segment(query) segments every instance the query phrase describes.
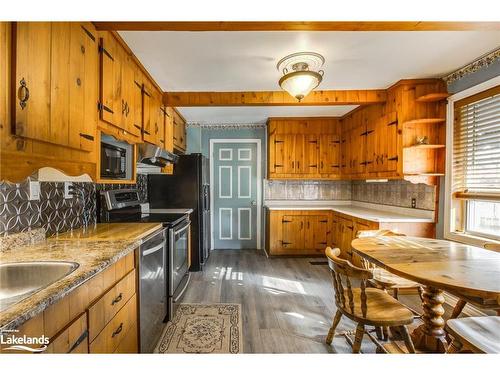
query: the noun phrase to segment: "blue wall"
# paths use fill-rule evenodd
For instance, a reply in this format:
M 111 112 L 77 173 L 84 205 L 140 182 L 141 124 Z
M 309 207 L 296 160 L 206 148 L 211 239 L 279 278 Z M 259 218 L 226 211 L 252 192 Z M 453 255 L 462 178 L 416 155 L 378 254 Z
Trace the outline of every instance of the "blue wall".
M 210 158 L 209 151 L 209 147 L 210 139 L 260 139 L 261 141 L 262 176 L 265 178 L 267 161 L 266 154 L 267 147 L 266 140 L 266 127 L 244 128 L 239 129 L 231 128 L 223 128 L 211 129 L 206 127 L 192 126 L 187 127 L 187 153 L 201 153 Z

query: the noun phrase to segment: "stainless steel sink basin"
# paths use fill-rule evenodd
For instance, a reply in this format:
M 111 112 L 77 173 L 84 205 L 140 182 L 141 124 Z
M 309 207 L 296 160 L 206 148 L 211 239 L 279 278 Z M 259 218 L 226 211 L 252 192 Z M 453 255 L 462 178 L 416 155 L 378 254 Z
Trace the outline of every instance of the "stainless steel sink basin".
M 57 281 L 71 273 L 79 266 L 78 263 L 58 261 L 35 261 L 31 262 L 20 262 L 0 264 L 0 311 L 3 311 L 13 304 L 18 302 L 28 297 L 43 288 Z

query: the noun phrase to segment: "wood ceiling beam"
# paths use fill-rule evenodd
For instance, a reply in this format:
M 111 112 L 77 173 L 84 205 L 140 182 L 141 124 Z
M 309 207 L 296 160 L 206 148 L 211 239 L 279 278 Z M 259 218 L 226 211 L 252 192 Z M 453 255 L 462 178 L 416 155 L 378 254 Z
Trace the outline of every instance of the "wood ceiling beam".
M 161 22 L 96 22 L 94 24 L 98 30 L 119 31 L 472 31 L 483 30 L 496 31 L 500 30 L 500 22 L 437 22 L 415 21 L 378 21 L 374 22 L 362 21 L 358 22 L 352 21 L 251 21 L 244 22 L 224 21 L 217 21 L 187 22 L 183 21 Z
M 364 105 L 378 103 L 382 103 L 386 101 L 386 90 L 380 89 L 376 90 L 321 90 L 313 91 L 300 102 L 284 91 L 265 91 L 243 92 L 164 92 L 164 103 L 169 106 L 177 107 L 214 106 L 315 106 L 338 105 Z

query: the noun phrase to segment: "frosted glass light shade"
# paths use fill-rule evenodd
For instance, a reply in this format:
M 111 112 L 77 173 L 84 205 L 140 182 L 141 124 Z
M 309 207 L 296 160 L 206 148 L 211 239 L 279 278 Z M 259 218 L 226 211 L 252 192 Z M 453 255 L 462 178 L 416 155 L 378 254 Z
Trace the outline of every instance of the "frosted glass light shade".
M 312 71 L 297 71 L 284 75 L 279 81 L 280 87 L 286 91 L 295 98 L 300 101 L 306 96 L 315 88 L 321 83 L 322 77 L 319 73 Z

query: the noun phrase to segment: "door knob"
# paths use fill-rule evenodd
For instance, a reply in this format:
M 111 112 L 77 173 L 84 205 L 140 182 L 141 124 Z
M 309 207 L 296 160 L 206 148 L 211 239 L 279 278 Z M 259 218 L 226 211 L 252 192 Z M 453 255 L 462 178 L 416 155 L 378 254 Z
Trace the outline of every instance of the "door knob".
M 256 206 L 256 201 L 254 200 L 252 200 L 251 203 L 252 206 Z

